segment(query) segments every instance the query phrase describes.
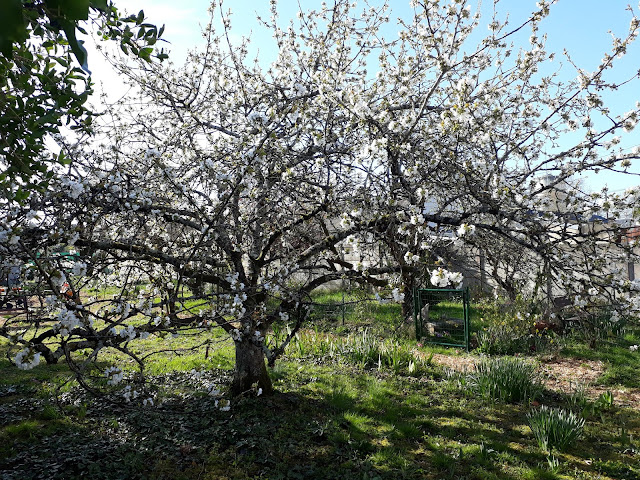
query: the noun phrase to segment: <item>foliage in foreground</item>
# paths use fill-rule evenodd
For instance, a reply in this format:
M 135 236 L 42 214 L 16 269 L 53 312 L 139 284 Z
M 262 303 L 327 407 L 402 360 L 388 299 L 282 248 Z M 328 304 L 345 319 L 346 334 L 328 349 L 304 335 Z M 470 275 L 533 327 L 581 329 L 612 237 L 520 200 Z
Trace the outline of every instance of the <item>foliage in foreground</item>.
M 101 32 L 100 36 L 120 45 L 122 50 L 149 62 L 153 56 L 161 60 L 168 56 L 162 52 L 154 52 L 156 43 L 160 38 L 164 29 L 145 22 L 144 12 L 129 16 L 122 15 L 110 0 L 75 0 L 53 1 L 4 0 L 0 5 L 0 87 L 2 94 L 0 106 L 0 197 L 25 203 L 31 191 L 46 188 L 59 166 L 69 164 L 74 158 L 65 151 L 51 151 L 45 144 L 53 138 L 58 144 L 65 129 L 59 128 L 63 125 L 77 132 L 89 133 L 93 131 L 94 112 L 87 102 L 92 90 L 86 49 L 77 37 L 78 33 L 86 34 L 86 25 L 91 25 Z

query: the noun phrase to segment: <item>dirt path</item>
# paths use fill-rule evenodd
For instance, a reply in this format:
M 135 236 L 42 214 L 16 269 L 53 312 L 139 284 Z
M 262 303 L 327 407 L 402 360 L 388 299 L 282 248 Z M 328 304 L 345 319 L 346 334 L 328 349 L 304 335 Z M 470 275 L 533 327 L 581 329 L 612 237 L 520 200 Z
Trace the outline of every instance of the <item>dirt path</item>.
M 614 395 L 614 403 L 623 406 L 640 407 L 640 389 L 612 389 L 595 384 L 606 368 L 601 361 L 594 361 L 555 357 L 545 357 L 540 360 L 540 368 L 545 386 L 551 390 L 566 393 L 574 391 L 577 385 L 584 385 L 585 391 L 588 397 L 595 398 L 610 389 Z M 452 356 L 441 354 L 434 354 L 432 359 L 434 363 L 459 371 L 471 371 L 478 360 L 477 356 L 468 355 Z

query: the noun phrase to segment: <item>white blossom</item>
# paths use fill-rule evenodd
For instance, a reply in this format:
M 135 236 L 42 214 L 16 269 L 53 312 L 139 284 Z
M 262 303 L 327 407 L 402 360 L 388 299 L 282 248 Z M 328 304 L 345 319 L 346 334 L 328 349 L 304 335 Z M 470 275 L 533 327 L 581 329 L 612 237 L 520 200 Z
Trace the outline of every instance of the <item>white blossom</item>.
M 420 256 L 416 255 L 409 251 L 407 251 L 404 256 L 404 260 L 407 264 L 411 264 L 418 263 L 420 260 Z
M 85 276 L 87 271 L 87 264 L 83 262 L 79 261 L 75 262 L 72 268 L 72 274 L 76 276 Z
M 107 379 L 107 385 L 116 385 L 122 381 L 124 373 L 119 367 L 111 366 L 106 369 L 104 374 Z
M 459 237 L 470 236 L 474 234 L 476 229 L 475 225 L 470 225 L 466 223 L 462 223 L 459 227 L 457 231 L 457 234 Z
M 345 230 L 352 228 L 354 225 L 354 221 L 350 218 L 348 214 L 344 213 L 341 217 L 340 223 L 340 227 Z
M 85 187 L 82 183 L 68 177 L 61 177 L 61 181 L 62 185 L 68 189 L 70 197 L 74 199 L 78 199 L 80 195 L 84 192 Z
M 400 303 L 404 301 L 405 295 L 402 291 L 401 293 L 399 288 L 394 288 L 392 291 L 392 296 L 394 301 Z
M 61 336 L 65 337 L 69 335 L 72 330 L 77 327 L 82 323 L 74 311 L 68 309 L 64 306 L 62 306 L 60 311 L 57 316 L 58 323 L 56 324 L 56 328 Z
M 130 402 L 132 399 L 136 399 L 139 395 L 139 391 L 132 389 L 131 385 L 126 385 L 122 391 L 122 395 L 126 402 Z
M 431 272 L 430 281 L 433 286 L 443 288 L 453 286 L 457 288 L 461 285 L 463 281 L 463 277 L 461 273 L 457 272 L 451 272 L 441 267 L 439 267 Z
M 41 354 L 37 352 L 31 347 L 26 347 L 26 348 L 17 353 L 14 359 L 17 367 L 23 370 L 29 370 L 33 368 L 39 364 L 41 359 Z

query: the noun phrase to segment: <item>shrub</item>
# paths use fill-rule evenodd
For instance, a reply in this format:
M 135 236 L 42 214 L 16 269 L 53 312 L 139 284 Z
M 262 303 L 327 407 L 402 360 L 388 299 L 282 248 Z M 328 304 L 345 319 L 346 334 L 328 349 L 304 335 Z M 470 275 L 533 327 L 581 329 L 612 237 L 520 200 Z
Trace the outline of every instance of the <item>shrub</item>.
M 570 411 L 562 409 L 556 409 L 542 406 L 526 415 L 531 429 L 539 445 L 542 450 L 549 451 L 554 448 L 561 451 L 565 450 L 581 436 L 585 422 L 584 419 Z
M 540 316 L 540 310 L 536 303 L 531 300 L 518 296 L 514 302 L 502 304 L 495 301 L 483 302 L 477 306 L 480 317 L 480 328 L 476 334 L 479 351 L 491 355 L 512 355 L 516 353 L 528 353 L 532 351 L 539 351 L 547 349 L 550 343 L 546 336 L 532 330 Z
M 500 358 L 484 358 L 476 366 L 475 371 L 470 378 L 470 382 L 476 393 L 497 400 L 508 402 L 521 402 L 535 399 L 542 392 L 542 387 L 537 377 L 535 365 L 517 358 L 504 357 Z
M 566 322 L 574 336 L 579 340 L 589 344 L 591 348 L 595 348 L 599 343 L 609 339 L 617 340 L 623 337 L 628 323 L 628 318 L 620 315 L 617 311 L 608 306 L 600 306 L 594 305 L 587 311 L 570 311 L 572 317 L 566 320 Z

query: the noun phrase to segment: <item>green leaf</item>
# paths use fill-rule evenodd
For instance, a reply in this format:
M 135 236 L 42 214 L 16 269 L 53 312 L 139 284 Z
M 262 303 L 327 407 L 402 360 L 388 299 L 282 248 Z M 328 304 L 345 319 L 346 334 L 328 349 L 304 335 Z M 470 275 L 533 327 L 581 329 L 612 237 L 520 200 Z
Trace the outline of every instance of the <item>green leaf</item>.
M 57 161 L 59 163 L 63 165 L 68 165 L 72 162 L 71 158 L 65 156 L 63 152 L 61 151 L 58 156 Z
M 153 52 L 153 48 L 151 47 L 146 47 L 141 49 L 140 48 L 139 54 L 138 52 L 139 57 L 147 61 L 151 61 L 151 53 Z
M 90 0 L 90 5 L 91 7 L 102 11 L 106 11 L 108 7 L 107 0 Z
M 91 73 L 88 67 L 87 61 L 88 55 L 86 50 L 83 45 L 82 41 L 77 40 L 75 33 L 75 24 L 71 22 L 63 22 L 63 29 L 65 33 L 71 49 L 81 66 L 84 71 L 90 74 Z
M 12 47 L 14 42 L 23 42 L 28 38 L 27 31 L 22 12 L 22 2 L 19 0 L 2 0 L 0 3 L 0 52 L 6 57 L 10 57 L 12 53 Z
M 70 66 L 69 65 L 65 58 L 61 57 L 53 57 L 54 60 L 62 66 L 66 68 L 66 67 Z
M 25 200 L 29 197 L 29 192 L 22 189 L 22 187 L 19 187 L 17 191 L 16 191 L 14 195 L 14 199 L 19 202 L 21 202 Z
M 46 5 L 52 10 L 60 12 L 59 16 L 71 21 L 83 20 L 87 20 L 88 18 L 91 0 L 45 0 Z
M 59 115 L 55 109 L 52 109 L 43 116 L 37 119 L 35 123 L 42 125 L 48 124 L 56 121 L 59 117 Z

